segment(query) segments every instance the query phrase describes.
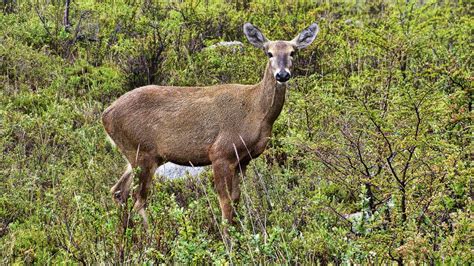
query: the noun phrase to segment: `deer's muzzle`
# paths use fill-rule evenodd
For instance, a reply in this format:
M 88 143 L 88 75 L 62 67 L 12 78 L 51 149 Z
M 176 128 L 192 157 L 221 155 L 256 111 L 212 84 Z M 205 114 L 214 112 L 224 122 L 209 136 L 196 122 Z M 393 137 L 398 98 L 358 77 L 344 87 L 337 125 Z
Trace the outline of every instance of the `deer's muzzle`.
M 275 75 L 275 79 L 279 82 L 286 82 L 290 79 L 291 75 L 289 72 L 285 71 L 281 71 L 279 72 Z

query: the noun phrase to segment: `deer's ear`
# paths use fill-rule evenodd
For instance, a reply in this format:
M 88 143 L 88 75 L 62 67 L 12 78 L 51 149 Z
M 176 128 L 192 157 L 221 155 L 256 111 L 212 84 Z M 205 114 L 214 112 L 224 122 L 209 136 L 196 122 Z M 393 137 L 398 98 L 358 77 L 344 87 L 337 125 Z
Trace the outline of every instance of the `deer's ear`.
M 245 34 L 249 42 L 258 48 L 264 48 L 264 44 L 268 41 L 258 28 L 249 23 L 245 23 L 243 27 L 244 34 Z
M 300 49 L 304 48 L 308 46 L 313 42 L 317 35 L 319 31 L 319 27 L 315 22 L 305 29 L 297 36 L 291 41 L 296 47 L 296 48 Z

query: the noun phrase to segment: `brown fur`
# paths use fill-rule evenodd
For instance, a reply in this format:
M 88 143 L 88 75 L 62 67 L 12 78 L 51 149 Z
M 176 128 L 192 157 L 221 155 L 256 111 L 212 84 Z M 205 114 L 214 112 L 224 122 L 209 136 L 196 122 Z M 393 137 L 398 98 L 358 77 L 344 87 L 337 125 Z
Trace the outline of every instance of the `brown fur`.
M 232 203 L 238 202 L 240 194 L 238 169 L 244 171 L 250 160 L 259 156 L 264 150 L 271 135 L 273 124 L 281 112 L 285 99 L 286 83 L 277 83 L 273 75 L 278 68 L 289 68 L 291 64 L 290 52 L 295 49 L 293 43 L 282 41 L 266 42 L 264 49 L 273 52 L 276 56 L 268 62 L 262 81 L 254 85 L 227 84 L 207 87 L 191 87 L 147 86 L 138 88 L 123 95 L 104 111 L 102 118 L 103 124 L 107 133 L 113 140 L 133 168 L 140 167 L 139 178 L 140 186 L 136 192 L 134 209 L 141 213 L 146 224 L 144 208 L 151 179 L 157 167 L 167 161 L 182 165 L 204 166 L 212 164 L 215 185 L 218 195 L 223 218 L 232 223 L 233 211 Z M 128 197 L 132 175 L 130 166 L 111 190 L 118 202 L 123 203 Z

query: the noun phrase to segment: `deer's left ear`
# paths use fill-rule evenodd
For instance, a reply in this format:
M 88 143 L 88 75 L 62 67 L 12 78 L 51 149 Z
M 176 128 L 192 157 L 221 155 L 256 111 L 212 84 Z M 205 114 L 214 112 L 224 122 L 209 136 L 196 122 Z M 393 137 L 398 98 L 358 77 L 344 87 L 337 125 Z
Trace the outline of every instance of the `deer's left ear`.
M 319 31 L 319 27 L 315 22 L 305 29 L 297 36 L 291 41 L 296 47 L 297 49 L 301 49 L 306 47 L 310 45 L 313 42 Z

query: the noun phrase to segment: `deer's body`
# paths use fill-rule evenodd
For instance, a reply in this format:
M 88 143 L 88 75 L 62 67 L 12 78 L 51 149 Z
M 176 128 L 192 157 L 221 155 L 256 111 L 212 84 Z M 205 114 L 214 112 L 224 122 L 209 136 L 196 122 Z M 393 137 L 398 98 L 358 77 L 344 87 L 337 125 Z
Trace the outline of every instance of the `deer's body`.
M 318 29 L 315 23 L 290 42 L 282 41 L 269 42 L 259 30 L 250 24 L 246 24 L 243 29 L 250 42 L 256 46 L 264 49 L 271 58 L 268 63 L 262 81 L 254 85 L 227 84 L 205 87 L 173 87 L 152 85 L 138 88 L 123 95 L 105 110 L 102 119 L 106 131 L 129 162 L 129 167 L 111 190 L 116 200 L 121 204 L 127 199 L 132 179 L 132 168 L 139 167 L 139 179 L 140 185 L 135 195 L 136 200 L 134 208 L 140 212 L 147 224 L 144 208 L 151 179 L 157 167 L 167 161 L 183 165 L 201 166 L 212 164 L 215 186 L 218 193 L 223 218 L 232 222 L 232 203 L 238 202 L 240 194 L 238 170 L 242 171 L 242 176 L 250 160 L 260 155 L 264 150 L 271 135 L 273 124 L 281 112 L 285 100 L 286 82 L 290 77 L 291 58 L 294 50 L 306 47 L 313 41 Z
M 251 156 L 256 157 L 262 153 L 271 134 L 271 129 L 283 106 L 286 88 L 284 84 L 278 85 L 271 75 L 255 85 L 245 85 L 231 84 L 203 87 L 162 87 L 152 85 L 138 88 L 123 95 L 104 111 L 103 120 L 106 131 L 132 164 L 139 146 L 139 153 L 153 153 L 157 158 L 158 162 L 169 161 L 177 164 L 199 166 L 210 165 L 222 148 L 226 147 L 226 156 L 235 157 L 237 150 L 241 159 Z

